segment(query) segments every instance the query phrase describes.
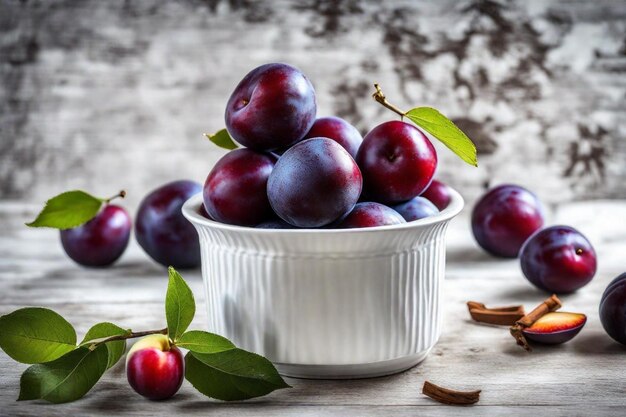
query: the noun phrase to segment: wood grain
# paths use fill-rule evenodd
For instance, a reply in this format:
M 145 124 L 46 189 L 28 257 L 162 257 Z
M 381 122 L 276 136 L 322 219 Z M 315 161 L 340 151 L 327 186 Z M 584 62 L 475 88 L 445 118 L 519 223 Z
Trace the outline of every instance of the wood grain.
M 550 213 L 550 223 L 573 224 L 589 237 L 599 254 L 599 270 L 595 279 L 579 293 L 561 297 L 566 311 L 582 312 L 588 315 L 588 323 L 579 336 L 568 343 L 557 347 L 537 347 L 529 354 L 515 345 L 506 328 L 477 324 L 470 319 L 465 302 L 471 299 L 494 305 L 524 304 L 528 311 L 545 298 L 545 294 L 531 287 L 522 276 L 517 261 L 492 259 L 477 248 L 470 235 L 467 213 L 453 221 L 448 236 L 448 260 L 445 287 L 445 319 L 441 339 L 423 363 L 403 373 L 381 378 L 347 381 L 320 381 L 288 379 L 293 389 L 278 391 L 264 398 L 229 404 L 212 401 L 195 392 L 187 381 L 173 401 L 147 402 L 130 390 L 125 378 L 123 364 L 117 364 L 86 397 L 74 403 L 54 406 L 38 402 L 16 402 L 20 375 L 27 366 L 16 364 L 0 351 L 0 415 L 108 415 L 117 414 L 143 416 L 168 415 L 204 415 L 211 413 L 227 416 L 273 415 L 278 416 L 324 416 L 347 415 L 361 416 L 468 415 L 571 416 L 610 415 L 621 416 L 626 405 L 626 348 L 605 335 L 598 318 L 598 305 L 601 293 L 612 278 L 625 269 L 623 255 L 626 248 L 626 225 L 623 221 L 626 202 L 597 201 L 564 205 Z M 163 301 L 167 283 L 167 272 L 146 258 L 134 241 L 118 264 L 109 269 L 86 269 L 78 267 L 62 254 L 57 231 L 25 228 L 22 223 L 35 214 L 33 205 L 1 203 L 0 211 L 0 315 L 26 305 L 40 305 L 55 309 L 76 326 L 80 338 L 93 323 L 106 320 L 138 330 L 161 327 L 165 321 Z M 476 406 L 449 408 L 420 394 L 424 380 L 459 390 L 482 390 L 480 402 Z M 198 313 L 191 327 L 201 329 L 206 321 L 199 270 L 183 273 L 197 297 Z

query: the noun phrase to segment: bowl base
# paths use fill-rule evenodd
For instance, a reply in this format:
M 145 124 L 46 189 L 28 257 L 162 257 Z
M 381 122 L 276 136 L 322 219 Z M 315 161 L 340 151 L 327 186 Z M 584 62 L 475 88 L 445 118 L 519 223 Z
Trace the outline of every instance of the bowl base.
M 390 360 L 361 364 L 331 365 L 316 365 L 298 364 L 274 363 L 279 373 L 283 376 L 306 379 L 355 379 L 379 377 L 399 373 L 415 366 L 424 360 L 430 351 L 430 349 L 417 354 Z

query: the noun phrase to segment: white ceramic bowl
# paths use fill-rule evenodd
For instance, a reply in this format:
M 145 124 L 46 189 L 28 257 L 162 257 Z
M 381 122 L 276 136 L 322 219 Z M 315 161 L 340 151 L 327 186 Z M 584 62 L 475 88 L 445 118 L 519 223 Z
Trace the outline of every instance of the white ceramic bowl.
M 406 224 L 360 229 L 297 229 L 291 230 L 259 229 L 229 225 L 209 220 L 199 214 L 202 198 L 200 193 L 187 201 L 181 210 L 198 230 L 201 247 L 202 269 L 208 309 L 208 330 L 226 336 L 239 346 L 267 357 L 283 375 L 310 378 L 355 378 L 385 375 L 408 369 L 423 360 L 437 341 L 441 331 L 442 311 L 440 290 L 445 270 L 445 235 L 449 221 L 461 211 L 464 199 L 453 190 L 449 207 L 437 215 Z

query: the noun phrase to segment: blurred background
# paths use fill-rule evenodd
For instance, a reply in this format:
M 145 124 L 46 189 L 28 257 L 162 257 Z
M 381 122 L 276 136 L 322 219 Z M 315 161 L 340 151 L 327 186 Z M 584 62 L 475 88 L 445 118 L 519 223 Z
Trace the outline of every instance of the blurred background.
M 131 208 L 151 189 L 173 179 L 187 178 L 202 182 L 223 151 L 204 139 L 202 133 L 222 129 L 225 104 L 233 88 L 250 69 L 267 62 L 282 61 L 297 66 L 312 80 L 317 92 L 320 115 L 339 115 L 355 125 L 364 133 L 382 121 L 396 117 L 371 99 L 374 81 L 380 83 L 390 101 L 405 109 L 420 105 L 434 106 L 454 120 L 477 144 L 480 168 L 469 167 L 437 142 L 440 160 L 438 177 L 456 187 L 471 202 L 489 184 L 512 182 L 531 188 L 549 205 L 578 200 L 626 198 L 626 0 L 534 1 L 431 1 L 307 0 L 69 1 L 0 0 L 0 200 L 38 203 L 65 190 L 79 188 L 105 197 L 126 188 Z

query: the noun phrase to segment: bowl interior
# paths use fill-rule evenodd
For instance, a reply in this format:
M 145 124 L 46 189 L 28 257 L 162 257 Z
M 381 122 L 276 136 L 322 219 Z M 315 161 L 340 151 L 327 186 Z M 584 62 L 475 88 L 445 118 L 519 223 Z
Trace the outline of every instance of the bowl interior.
M 324 234 L 328 235 L 333 234 L 344 235 L 365 233 L 369 234 L 379 232 L 402 231 L 419 228 L 448 221 L 457 215 L 462 209 L 464 205 L 464 201 L 461 195 L 455 190 L 450 188 L 451 200 L 448 206 L 438 214 L 414 221 L 395 225 L 380 226 L 367 228 L 337 229 L 258 229 L 253 227 L 249 227 L 226 224 L 211 220 L 200 214 L 200 208 L 203 203 L 202 193 L 198 193 L 187 200 L 182 208 L 183 213 L 186 218 L 196 226 L 204 226 L 216 230 L 220 230 L 231 233 L 236 232 L 248 234 L 270 234 L 283 235 Z

